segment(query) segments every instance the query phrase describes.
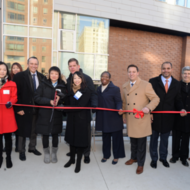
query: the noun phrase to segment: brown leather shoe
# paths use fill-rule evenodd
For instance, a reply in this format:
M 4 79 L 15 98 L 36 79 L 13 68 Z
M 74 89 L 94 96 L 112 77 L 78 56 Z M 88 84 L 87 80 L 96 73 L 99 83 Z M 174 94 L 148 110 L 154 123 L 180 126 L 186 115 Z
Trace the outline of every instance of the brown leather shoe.
M 138 166 L 136 172 L 136 174 L 140 174 L 143 173 L 143 166 Z
M 129 160 L 124 164 L 127 165 L 131 165 L 136 162 L 138 161 L 136 160 L 131 159 Z

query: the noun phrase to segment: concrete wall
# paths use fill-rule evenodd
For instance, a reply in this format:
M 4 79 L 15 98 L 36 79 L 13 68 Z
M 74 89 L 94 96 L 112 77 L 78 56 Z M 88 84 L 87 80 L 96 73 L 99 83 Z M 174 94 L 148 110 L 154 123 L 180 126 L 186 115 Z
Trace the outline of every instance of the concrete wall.
M 54 9 L 57 10 L 75 13 L 107 18 L 142 24 L 147 25 L 179 31 L 190 33 L 190 8 L 183 7 L 169 4 L 155 0 L 54 0 Z

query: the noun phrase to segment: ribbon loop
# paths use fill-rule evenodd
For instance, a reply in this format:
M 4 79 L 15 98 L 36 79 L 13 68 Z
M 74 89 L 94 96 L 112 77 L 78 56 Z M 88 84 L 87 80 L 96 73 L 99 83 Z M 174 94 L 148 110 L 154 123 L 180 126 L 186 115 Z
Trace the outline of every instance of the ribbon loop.
M 139 119 L 140 117 L 143 118 L 144 116 L 144 115 L 143 111 L 139 111 L 135 109 L 133 109 L 133 113 L 135 113 L 135 118 Z

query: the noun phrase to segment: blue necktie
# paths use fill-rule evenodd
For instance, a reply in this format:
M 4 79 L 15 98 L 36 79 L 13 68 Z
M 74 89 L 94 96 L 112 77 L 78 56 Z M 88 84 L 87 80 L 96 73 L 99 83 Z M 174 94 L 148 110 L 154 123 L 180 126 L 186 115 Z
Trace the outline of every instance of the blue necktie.
M 133 85 L 135 84 L 131 83 L 131 87 L 133 87 Z
M 36 84 L 35 75 L 37 74 L 32 74 L 33 82 L 34 91 L 36 91 Z

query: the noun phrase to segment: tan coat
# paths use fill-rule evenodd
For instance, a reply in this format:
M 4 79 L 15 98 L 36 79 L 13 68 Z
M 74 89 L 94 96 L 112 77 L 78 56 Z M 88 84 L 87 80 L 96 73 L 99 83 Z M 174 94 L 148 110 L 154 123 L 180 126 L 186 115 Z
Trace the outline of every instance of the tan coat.
M 149 108 L 152 111 L 156 108 L 159 103 L 160 99 L 159 98 L 154 91 L 151 84 L 149 82 L 142 80 L 138 78 L 135 84 L 131 88 L 130 82 L 131 81 L 127 82 L 123 85 L 123 110 L 133 110 L 134 108 L 140 111 L 141 110 L 145 107 Z M 141 118 L 137 119 L 133 113 L 126 113 L 124 114 L 123 114 L 125 119 L 126 119 L 128 135 L 130 137 L 136 138 L 140 138 L 148 136 L 152 134 L 151 123 L 150 117 L 150 113 L 146 114 L 145 113 L 143 118 Z

